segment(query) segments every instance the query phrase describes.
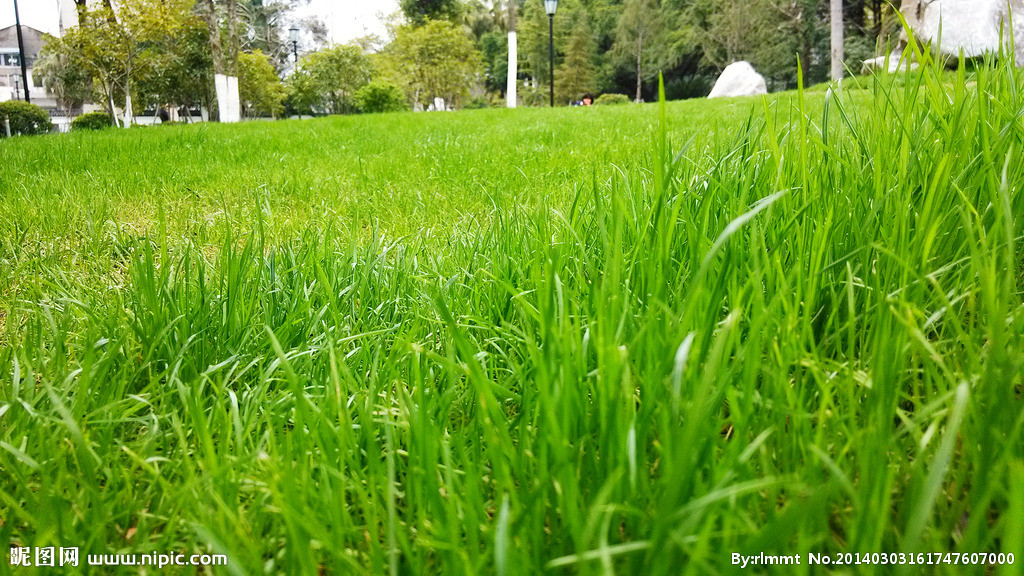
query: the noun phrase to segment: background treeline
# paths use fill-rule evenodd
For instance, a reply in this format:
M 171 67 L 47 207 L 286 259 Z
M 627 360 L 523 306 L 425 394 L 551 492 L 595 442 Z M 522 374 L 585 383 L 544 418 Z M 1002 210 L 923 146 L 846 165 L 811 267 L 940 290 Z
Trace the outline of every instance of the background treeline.
M 442 97 L 446 107 L 479 107 L 503 104 L 506 90 L 509 25 L 514 21 L 518 33 L 520 104 L 544 105 L 551 80 L 548 65 L 548 22 L 541 0 L 515 0 L 515 7 L 502 0 L 401 0 L 401 13 L 388 17 L 388 39 L 370 36 L 331 46 L 327 27 L 315 18 L 295 19 L 294 8 L 304 0 L 126 0 L 79 6 L 79 25 L 45 45 L 36 70 L 69 113 L 88 101 L 100 104 L 114 117 L 114 110 L 135 111 L 162 109 L 181 110 L 186 121 L 191 110 L 216 108 L 213 90 L 214 54 L 222 54 L 237 73 L 244 117 L 276 117 L 287 114 L 330 114 L 428 108 Z M 829 63 L 828 0 L 561 0 L 555 18 L 555 83 L 557 103 L 571 104 L 585 94 L 623 94 L 638 100 L 653 99 L 657 74 L 664 73 L 668 98 L 705 97 L 720 70 L 735 60 L 748 60 L 766 77 L 772 90 L 794 87 L 801 69 L 807 85 L 827 80 Z M 899 28 L 892 4 L 878 0 L 845 1 L 846 60 L 855 72 L 861 61 L 883 51 Z M 294 62 L 288 28 L 299 26 L 298 64 Z
M 667 96 L 672 99 L 706 96 L 721 69 L 734 61 L 747 60 L 766 77 L 772 90 L 795 87 L 798 73 L 797 56 L 802 64 L 805 84 L 824 82 L 829 77 L 829 0 L 560 0 L 555 20 L 555 84 L 558 100 L 569 101 L 584 92 L 636 94 L 639 79 L 641 99 L 654 98 L 658 71 L 665 73 Z M 856 73 L 862 61 L 884 49 L 900 28 L 892 4 L 879 0 L 846 0 L 845 4 L 846 60 Z M 502 8 L 473 0 L 463 5 L 463 18 L 485 58 L 487 87 L 496 93 L 504 89 L 508 45 L 503 40 L 507 24 Z M 535 99 L 541 101 L 548 81 L 548 21 L 540 0 L 518 1 L 520 79 L 542 85 Z

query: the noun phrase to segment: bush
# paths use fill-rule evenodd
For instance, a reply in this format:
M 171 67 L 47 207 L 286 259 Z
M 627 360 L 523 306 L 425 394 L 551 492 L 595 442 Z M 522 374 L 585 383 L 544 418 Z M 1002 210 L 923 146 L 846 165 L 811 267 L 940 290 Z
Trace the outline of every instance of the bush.
M 71 123 L 71 128 L 73 131 L 86 130 L 101 130 L 112 126 L 112 121 L 109 115 L 103 112 L 92 112 L 78 115 Z
M 38 106 L 22 101 L 7 101 L 0 103 L 0 123 L 5 116 L 10 121 L 10 129 L 12 134 L 31 135 L 48 133 L 53 129 L 49 114 Z M 0 127 L 0 136 L 5 135 L 5 131 Z
M 610 105 L 627 104 L 631 102 L 630 98 L 627 95 L 612 93 L 601 94 L 594 102 L 594 105 Z
M 375 113 L 405 111 L 409 109 L 404 94 L 400 88 L 390 83 L 378 82 L 371 82 L 358 90 L 355 95 L 356 105 L 361 113 Z
M 466 109 L 483 109 L 491 107 L 491 102 L 488 98 L 484 97 L 474 97 L 467 102 L 464 107 Z

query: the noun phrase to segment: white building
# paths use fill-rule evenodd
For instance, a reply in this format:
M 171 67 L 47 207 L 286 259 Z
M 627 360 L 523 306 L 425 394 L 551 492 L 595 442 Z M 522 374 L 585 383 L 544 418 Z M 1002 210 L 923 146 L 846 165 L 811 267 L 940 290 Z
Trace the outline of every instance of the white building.
M 0 101 L 14 100 L 23 100 L 26 88 L 22 76 L 19 47 L 16 27 L 12 25 L 0 30 Z M 43 89 L 41 81 L 34 77 L 32 68 L 45 41 L 45 34 L 34 28 L 21 25 L 26 57 L 29 95 L 31 102 L 47 110 L 57 110 L 57 101 Z

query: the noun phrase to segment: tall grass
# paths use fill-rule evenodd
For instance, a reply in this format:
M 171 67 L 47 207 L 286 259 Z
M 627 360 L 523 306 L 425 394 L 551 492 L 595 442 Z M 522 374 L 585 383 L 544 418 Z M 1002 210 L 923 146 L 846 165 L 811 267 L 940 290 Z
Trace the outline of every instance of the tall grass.
M 17 260 L 18 238 L 5 238 L 7 257 L 38 278 L 7 311 L 7 346 L 0 351 L 0 495 L 3 538 L 29 546 L 78 545 L 89 551 L 207 550 L 231 556 L 230 573 L 500 574 L 702 574 L 731 572 L 731 553 L 1014 552 L 1024 562 L 1024 431 L 1020 231 L 1024 181 L 1021 71 L 991 63 L 949 84 L 934 65 L 899 83 L 881 76 L 812 102 L 803 94 L 745 104 L 749 115 L 703 140 L 669 130 L 682 107 L 646 107 L 659 118 L 644 153 L 610 171 L 588 162 L 589 176 L 558 179 L 558 192 L 529 197 L 479 186 L 489 205 L 478 220 L 391 236 L 370 225 L 361 236 L 315 222 L 288 237 L 260 216 L 242 232 L 217 223 L 191 238 L 169 233 L 166 216 L 148 236 L 96 232 L 94 251 L 110 255 L 107 286 L 79 281 L 90 261 Z M 930 566 L 925 573 L 990 573 L 986 567 Z M 818 573 L 804 564 L 777 573 Z

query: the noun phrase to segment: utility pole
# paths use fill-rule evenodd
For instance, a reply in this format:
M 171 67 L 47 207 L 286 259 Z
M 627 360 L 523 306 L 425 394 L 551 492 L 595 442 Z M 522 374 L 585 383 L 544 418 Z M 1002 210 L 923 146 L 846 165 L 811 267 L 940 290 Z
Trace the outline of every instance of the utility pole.
M 14 4 L 14 9 L 16 21 L 16 29 L 19 48 L 19 57 L 21 68 L 22 80 L 24 87 L 25 101 L 30 103 L 30 87 L 27 76 L 27 64 L 22 31 L 21 26 L 17 0 L 13 0 Z
M 550 106 L 554 108 L 554 78 L 553 55 L 553 19 L 554 13 L 548 15 L 549 17 L 549 62 L 550 84 L 549 82 L 550 90 Z
M 831 78 L 833 82 L 841 82 L 844 75 L 843 58 L 844 60 L 844 28 L 843 5 L 842 0 L 830 0 L 831 46 Z

